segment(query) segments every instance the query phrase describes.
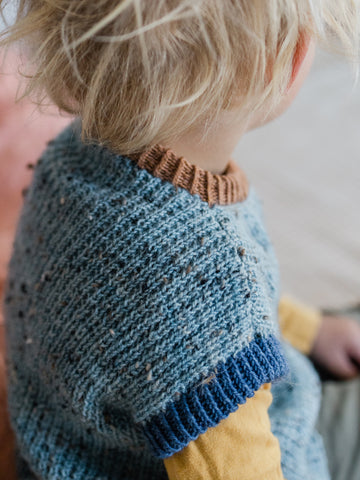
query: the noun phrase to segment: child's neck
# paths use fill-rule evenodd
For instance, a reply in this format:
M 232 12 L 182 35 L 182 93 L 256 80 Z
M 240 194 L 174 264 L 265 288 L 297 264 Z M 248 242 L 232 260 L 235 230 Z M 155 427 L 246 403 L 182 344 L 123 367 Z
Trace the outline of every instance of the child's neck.
M 177 155 L 185 157 L 190 163 L 198 166 L 203 169 L 215 174 L 219 174 L 223 173 L 239 140 L 248 127 L 248 123 L 240 122 L 229 122 L 228 117 L 224 122 L 218 123 L 216 128 L 208 135 L 204 141 L 201 141 L 201 135 L 200 131 L 193 131 L 171 141 L 162 143 L 172 149 Z

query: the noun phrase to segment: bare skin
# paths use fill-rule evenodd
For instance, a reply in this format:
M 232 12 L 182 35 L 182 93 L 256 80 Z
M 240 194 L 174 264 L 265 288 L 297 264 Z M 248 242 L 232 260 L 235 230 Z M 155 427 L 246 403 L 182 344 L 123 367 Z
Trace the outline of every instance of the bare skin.
M 318 332 L 309 355 L 314 364 L 317 365 L 338 379 L 350 379 L 359 375 L 360 371 L 360 326 L 355 320 L 345 317 L 324 315 Z

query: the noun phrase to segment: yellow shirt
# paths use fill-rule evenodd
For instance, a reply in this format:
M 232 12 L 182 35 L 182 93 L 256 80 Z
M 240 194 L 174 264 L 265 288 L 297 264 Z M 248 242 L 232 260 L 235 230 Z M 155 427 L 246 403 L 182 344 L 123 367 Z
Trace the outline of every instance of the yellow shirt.
M 191 442 L 181 451 L 164 460 L 169 480 L 284 480 L 281 468 L 281 454 L 278 439 L 272 434 L 270 420 L 268 414 L 268 409 L 272 401 L 271 384 L 267 383 L 262 385 L 258 391 L 235 411 L 215 427 L 209 429 L 195 440 Z M 302 353 L 308 356 L 320 326 L 321 320 L 320 312 L 295 301 L 288 296 L 283 296 L 279 304 L 279 323 L 283 337 Z

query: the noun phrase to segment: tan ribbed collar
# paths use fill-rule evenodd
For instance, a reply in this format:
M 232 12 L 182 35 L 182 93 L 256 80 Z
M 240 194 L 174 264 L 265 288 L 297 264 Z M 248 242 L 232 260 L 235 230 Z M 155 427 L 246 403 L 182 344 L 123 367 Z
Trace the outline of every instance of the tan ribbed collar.
M 242 201 L 246 199 L 249 188 L 247 179 L 245 174 L 235 161 L 230 160 L 222 174 L 215 174 L 190 163 L 186 158 L 177 156 L 172 150 L 157 144 L 142 153 L 138 155 L 131 155 L 130 158 L 135 161 L 140 168 L 143 168 L 153 175 L 162 179 L 170 182 L 175 186 L 181 187 L 187 190 L 192 194 L 198 194 L 202 200 L 208 202 L 211 207 L 214 204 L 225 205 Z

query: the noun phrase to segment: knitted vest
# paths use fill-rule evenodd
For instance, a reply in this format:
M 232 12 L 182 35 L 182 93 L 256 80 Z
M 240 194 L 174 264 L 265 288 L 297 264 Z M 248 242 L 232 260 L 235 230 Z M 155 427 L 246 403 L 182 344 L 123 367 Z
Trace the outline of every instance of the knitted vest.
M 5 308 L 10 414 L 17 441 L 20 478 L 83 480 L 145 480 L 167 478 L 162 459 L 175 453 L 234 411 L 264 383 L 271 381 L 274 400 L 269 411 L 274 434 L 279 438 L 282 454 L 282 467 L 287 480 L 308 479 L 329 480 L 322 441 L 314 429 L 320 400 L 320 381 L 310 362 L 281 338 L 277 317 L 279 279 L 274 252 L 265 230 L 260 202 L 251 186 L 248 192 L 243 173 L 232 161 L 223 175 L 215 176 L 161 151 L 135 159 L 117 155 L 101 145 L 85 145 L 80 138 L 81 121 L 77 119 L 50 143 L 37 164 L 18 225 L 6 288 Z

